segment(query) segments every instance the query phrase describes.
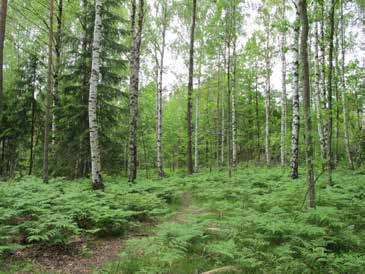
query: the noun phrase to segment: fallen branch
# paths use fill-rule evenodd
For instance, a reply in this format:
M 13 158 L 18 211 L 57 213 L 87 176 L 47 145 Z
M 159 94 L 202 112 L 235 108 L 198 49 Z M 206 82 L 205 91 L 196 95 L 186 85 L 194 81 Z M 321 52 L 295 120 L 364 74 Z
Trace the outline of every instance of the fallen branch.
M 202 274 L 211 274 L 220 273 L 231 272 L 229 273 L 234 272 L 238 272 L 236 268 L 233 266 L 227 266 L 223 267 L 215 269 L 205 272 L 201 273 Z

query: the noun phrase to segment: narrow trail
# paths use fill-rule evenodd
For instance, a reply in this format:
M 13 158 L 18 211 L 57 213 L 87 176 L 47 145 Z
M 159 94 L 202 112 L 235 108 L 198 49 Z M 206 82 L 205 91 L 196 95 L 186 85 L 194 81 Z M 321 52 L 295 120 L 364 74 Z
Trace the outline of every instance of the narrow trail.
M 132 238 L 149 236 L 149 234 L 142 234 L 138 232 L 133 232 L 123 237 L 118 237 L 99 239 L 94 239 L 88 242 L 79 241 L 77 248 L 80 252 L 67 254 L 56 250 L 46 250 L 37 252 L 36 250 L 30 248 L 20 252 L 17 254 L 17 258 L 23 260 L 31 260 L 34 265 L 38 268 L 41 273 L 71 273 L 75 274 L 88 273 L 93 273 L 94 270 L 99 269 L 105 264 L 114 262 L 119 259 L 119 254 L 122 250 L 126 241 Z M 190 192 L 184 192 L 182 196 L 182 207 L 173 217 L 163 222 L 186 223 L 185 216 L 192 215 L 201 214 L 205 212 L 192 206 L 192 196 Z M 150 222 L 142 225 L 145 228 L 152 228 L 153 226 Z

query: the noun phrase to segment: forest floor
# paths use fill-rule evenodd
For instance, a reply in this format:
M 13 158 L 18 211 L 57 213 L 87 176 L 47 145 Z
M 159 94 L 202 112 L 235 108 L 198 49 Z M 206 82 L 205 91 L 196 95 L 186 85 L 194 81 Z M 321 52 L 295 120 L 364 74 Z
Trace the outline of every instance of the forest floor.
M 16 251 L 15 256 L 9 258 L 4 262 L 9 265 L 17 264 L 21 271 L 15 270 L 16 273 L 72 273 L 76 274 L 89 273 L 93 273 L 102 268 L 105 264 L 115 262 L 120 259 L 119 255 L 122 251 L 126 241 L 134 238 L 145 237 L 151 235 L 151 228 L 157 224 L 153 222 L 145 222 L 135 231 L 131 232 L 124 236 L 118 237 L 95 238 L 85 239 L 79 239 L 73 243 L 73 248 L 69 250 L 53 248 L 49 249 L 38 249 L 31 247 Z M 166 223 L 184 223 L 186 216 L 191 214 L 196 215 L 204 212 L 196 208 L 192 207 L 192 196 L 190 192 L 186 191 L 181 194 L 181 206 L 177 212 L 171 217 L 163 221 Z
M 83 228 L 83 232 L 73 239 L 64 228 L 49 235 L 60 233 L 73 241 L 73 247 L 64 249 L 46 247 L 41 249 L 38 244 L 20 249 L 0 264 L 0 273 L 171 273 L 175 274 L 208 273 L 365 273 L 365 170 L 349 171 L 339 167 L 334 174 L 335 187 L 327 187 L 325 175 L 319 178 L 316 187 L 316 210 L 307 210 L 305 206 L 306 185 L 304 174 L 296 181 L 291 180 L 286 171 L 280 168 L 266 168 L 250 167 L 236 170 L 230 179 L 225 172 L 202 173 L 186 177 L 174 176 L 161 181 L 141 180 L 132 186 L 120 184 L 120 179 L 111 179 L 105 193 L 95 194 L 88 189 L 87 181 L 83 187 L 74 183 L 56 182 L 46 186 L 36 181 L 33 186 L 28 182 L 11 185 L 12 189 L 19 184 L 19 189 L 13 193 L 0 187 L 0 199 L 2 193 L 13 203 L 25 195 L 31 202 L 16 204 L 16 208 L 28 212 L 31 208 L 41 221 L 42 213 L 30 206 L 34 204 L 45 208 L 46 217 L 52 219 L 46 228 L 56 226 L 50 214 L 62 219 L 64 215 L 56 215 L 68 205 L 65 215 L 73 208 L 83 204 L 75 213 L 78 226 Z M 108 227 L 109 234 L 114 226 L 123 230 L 126 221 L 130 224 L 124 235 L 103 237 L 94 232 L 89 236 L 85 218 L 80 217 L 79 209 L 93 220 L 93 227 L 102 228 Z M 41 237 L 45 232 L 37 230 L 36 243 L 54 241 L 59 238 Z M 34 231 L 31 227 L 29 239 L 34 239 Z M 40 195 L 40 191 L 45 193 L 42 199 L 33 200 Z M 64 197 L 60 200 L 53 198 L 61 193 Z M 0 217 L 0 249 L 1 245 L 1 215 Z M 81 196 L 75 196 L 76 186 Z M 42 223 L 31 224 L 43 228 Z M 317 167 L 316 177 L 321 173 Z M 54 211 L 48 212 L 50 204 Z M 95 216 L 89 212 L 90 208 L 94 211 Z M 108 226 L 110 222 L 114 222 L 112 227 Z M 69 226 L 62 223 L 61 228 Z M 129 205 L 124 209 L 115 209 Z

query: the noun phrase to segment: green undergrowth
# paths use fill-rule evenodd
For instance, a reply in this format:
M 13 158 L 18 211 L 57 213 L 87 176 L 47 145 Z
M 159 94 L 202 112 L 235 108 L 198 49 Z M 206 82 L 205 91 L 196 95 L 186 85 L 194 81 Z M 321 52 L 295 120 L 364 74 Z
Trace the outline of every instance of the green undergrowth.
M 194 175 L 186 178 L 172 178 L 164 181 L 182 186 L 191 192 L 195 200 L 195 205 L 199 210 L 183 216 L 181 220 L 168 221 L 157 226 L 150 237 L 132 239 L 128 241 L 119 262 L 105 266 L 101 273 L 197 273 L 225 266 L 233 266 L 237 273 L 365 273 L 365 173 L 358 171 L 353 172 L 340 169 L 334 173 L 335 187 L 327 187 L 324 174 L 317 181 L 316 194 L 317 208 L 310 210 L 305 209 L 305 199 L 306 189 L 304 176 L 294 181 L 287 176 L 287 171 L 277 168 L 249 168 L 235 171 L 233 178 L 228 178 L 226 172 Z
M 131 186 L 123 178 L 106 178 L 106 191 L 93 191 L 88 180 L 70 181 L 59 179 L 55 179 L 46 184 L 39 179 L 32 177 L 24 177 L 20 181 L 0 182 L 0 255 L 6 257 L 8 253 L 26 246 L 72 248 L 74 243 L 81 237 L 89 237 L 120 236 L 146 222 L 153 222 L 161 216 L 168 214 L 170 210 L 169 205 L 174 203 L 179 194 L 174 184 L 160 181 L 143 181 Z

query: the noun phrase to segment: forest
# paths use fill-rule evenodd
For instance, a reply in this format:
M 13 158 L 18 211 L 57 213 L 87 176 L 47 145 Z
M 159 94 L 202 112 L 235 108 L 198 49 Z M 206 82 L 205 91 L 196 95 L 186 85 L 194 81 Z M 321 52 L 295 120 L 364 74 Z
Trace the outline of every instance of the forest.
M 365 0 L 24 0 L 0 0 L 0 273 L 203 273 L 365 273 Z

